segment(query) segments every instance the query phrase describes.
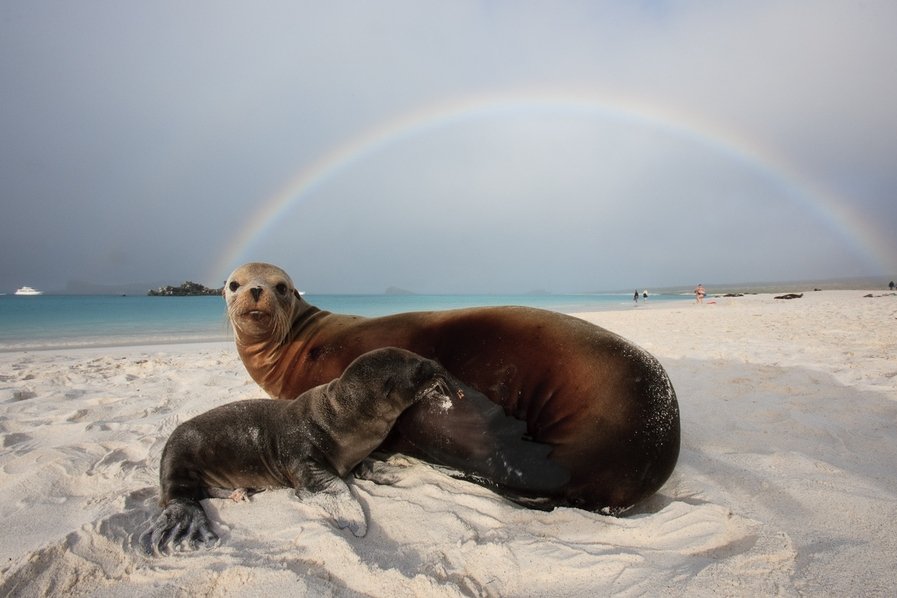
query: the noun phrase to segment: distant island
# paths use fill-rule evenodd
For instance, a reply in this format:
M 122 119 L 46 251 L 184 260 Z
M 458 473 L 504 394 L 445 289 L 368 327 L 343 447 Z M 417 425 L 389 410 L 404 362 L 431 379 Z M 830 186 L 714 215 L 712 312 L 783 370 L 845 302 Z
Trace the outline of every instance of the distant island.
M 168 286 L 160 287 L 156 289 L 152 289 L 147 292 L 147 296 L 210 296 L 222 294 L 223 288 L 213 289 L 197 283 L 187 281 L 179 286 Z
M 416 295 L 417 293 L 401 288 L 393 286 L 389 286 L 385 291 L 385 295 L 396 296 L 405 296 Z

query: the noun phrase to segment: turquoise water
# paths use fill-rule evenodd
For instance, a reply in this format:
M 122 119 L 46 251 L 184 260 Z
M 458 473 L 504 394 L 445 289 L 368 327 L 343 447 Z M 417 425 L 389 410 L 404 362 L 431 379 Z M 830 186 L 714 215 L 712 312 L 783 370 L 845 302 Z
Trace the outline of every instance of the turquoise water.
M 92 296 L 43 295 L 34 297 L 0 296 L 0 351 L 169 343 L 225 341 L 231 338 L 222 298 L 215 296 L 199 297 Z M 306 300 L 320 308 L 339 313 L 374 316 L 410 311 L 450 309 L 475 306 L 522 305 L 569 313 L 625 308 L 632 306 L 631 295 L 581 295 L 471 296 L 385 295 L 306 295 Z M 651 301 L 678 301 L 689 297 L 660 295 L 651 297 Z

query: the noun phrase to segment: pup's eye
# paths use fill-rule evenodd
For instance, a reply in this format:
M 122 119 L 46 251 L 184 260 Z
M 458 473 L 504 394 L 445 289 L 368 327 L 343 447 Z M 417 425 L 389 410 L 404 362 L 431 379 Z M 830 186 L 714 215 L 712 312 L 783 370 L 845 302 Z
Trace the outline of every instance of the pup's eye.
M 239 283 L 235 281 L 231 281 L 229 285 L 230 291 L 234 292 L 240 287 Z
M 275 288 L 278 294 L 283 295 L 287 293 L 288 289 L 287 285 L 284 283 L 278 283 Z

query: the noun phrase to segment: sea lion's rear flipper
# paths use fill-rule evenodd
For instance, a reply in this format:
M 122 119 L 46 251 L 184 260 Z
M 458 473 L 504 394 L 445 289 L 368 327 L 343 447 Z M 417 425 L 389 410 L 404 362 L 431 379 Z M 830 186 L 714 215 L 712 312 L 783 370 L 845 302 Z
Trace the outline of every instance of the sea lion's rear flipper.
M 217 535 L 212 531 L 210 523 L 200 503 L 196 500 L 184 498 L 175 498 L 169 502 L 157 519 L 141 537 L 141 542 L 147 547 L 148 551 L 158 554 L 166 552 L 168 548 L 182 546 L 192 549 L 202 546 L 207 548 L 213 546 L 218 539 Z
M 422 400 L 404 412 L 397 421 L 396 428 L 405 442 L 411 445 L 414 454 L 432 462 L 454 468 L 473 481 L 511 491 L 512 495 L 550 495 L 559 490 L 569 481 L 570 475 L 566 469 L 549 459 L 552 447 L 528 439 L 526 423 L 505 414 L 504 410 L 481 393 L 462 384 L 462 392 L 451 400 Z
M 304 503 L 318 506 L 322 509 L 331 517 L 338 528 L 343 529 L 347 528 L 357 537 L 365 537 L 367 530 L 367 523 L 363 508 L 344 480 L 320 468 L 314 475 L 315 481 L 308 487 L 296 488 L 296 495 Z

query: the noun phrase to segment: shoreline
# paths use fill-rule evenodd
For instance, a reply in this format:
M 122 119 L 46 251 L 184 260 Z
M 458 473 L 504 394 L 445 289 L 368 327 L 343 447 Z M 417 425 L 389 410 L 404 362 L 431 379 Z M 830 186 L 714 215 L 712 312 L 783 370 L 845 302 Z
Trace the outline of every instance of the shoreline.
M 132 339 L 127 339 L 102 337 L 98 339 L 87 337 L 74 337 L 58 343 L 44 341 L 28 343 L 28 341 L 0 344 L 0 354 L 40 352 L 114 349 L 153 347 L 193 346 L 214 343 L 233 343 L 232 333 L 229 329 L 219 334 L 204 334 L 189 338 L 157 338 L 142 336 Z M 552 310 L 578 317 L 589 317 L 593 314 L 597 314 L 664 309 L 683 309 L 690 305 L 700 307 L 693 299 L 658 299 L 645 301 L 641 298 L 638 303 L 632 302 L 630 294 L 630 301 L 611 304 L 601 310 L 583 311 L 579 309 L 563 310 Z M 733 300 L 748 301 L 752 299 L 771 299 L 780 292 L 770 293 L 745 292 L 739 297 L 726 297 L 721 294 L 708 294 L 703 305 L 707 307 L 718 305 L 734 305 Z M 890 291 L 854 289 L 839 289 L 837 290 L 804 291 L 804 299 L 808 299 L 812 294 L 824 296 L 829 293 L 846 296 L 857 292 L 861 297 L 871 293 L 876 298 L 890 295 Z
M 72 341 L 67 344 L 59 344 L 11 346 L 0 346 L 0 355 L 12 353 L 29 353 L 75 351 L 89 351 L 93 350 L 100 351 L 112 349 L 140 349 L 156 347 L 175 347 L 182 346 L 186 347 L 219 344 L 233 346 L 233 338 L 215 337 L 202 337 L 195 340 L 176 339 L 168 340 L 151 340 L 141 339 L 130 341 L 126 340 L 118 341 L 104 340 L 93 342 L 86 342 Z

